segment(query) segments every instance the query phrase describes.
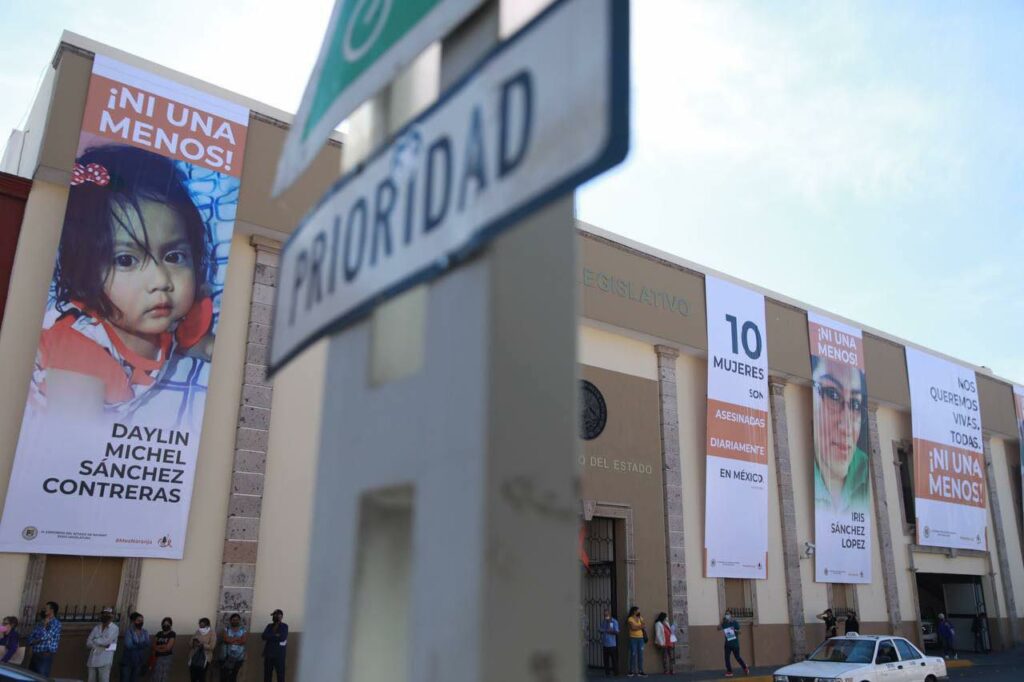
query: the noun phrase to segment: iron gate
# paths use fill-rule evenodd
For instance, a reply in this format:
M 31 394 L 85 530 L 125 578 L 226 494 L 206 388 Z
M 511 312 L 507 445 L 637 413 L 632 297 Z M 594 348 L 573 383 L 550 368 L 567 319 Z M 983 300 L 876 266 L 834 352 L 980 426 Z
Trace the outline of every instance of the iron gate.
M 583 547 L 589 559 L 589 569 L 583 567 L 582 584 L 584 643 L 585 662 L 588 667 L 603 667 L 603 649 L 599 627 L 605 610 L 611 611 L 613 617 L 622 622 L 617 613 L 615 560 L 614 519 L 597 517 L 585 523 L 586 531 Z

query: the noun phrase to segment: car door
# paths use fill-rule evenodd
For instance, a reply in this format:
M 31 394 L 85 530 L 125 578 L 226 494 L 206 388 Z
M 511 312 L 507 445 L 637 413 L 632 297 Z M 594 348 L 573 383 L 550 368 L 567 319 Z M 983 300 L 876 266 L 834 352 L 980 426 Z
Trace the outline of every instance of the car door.
M 907 682 L 923 682 L 928 674 L 928 667 L 927 662 L 923 655 L 915 646 L 905 639 L 899 638 L 894 638 L 894 643 L 901 660 L 901 663 L 904 674 L 903 680 Z
M 879 641 L 875 656 L 875 678 L 880 682 L 903 682 L 907 679 L 904 675 L 905 671 L 900 661 L 895 645 L 891 639 Z

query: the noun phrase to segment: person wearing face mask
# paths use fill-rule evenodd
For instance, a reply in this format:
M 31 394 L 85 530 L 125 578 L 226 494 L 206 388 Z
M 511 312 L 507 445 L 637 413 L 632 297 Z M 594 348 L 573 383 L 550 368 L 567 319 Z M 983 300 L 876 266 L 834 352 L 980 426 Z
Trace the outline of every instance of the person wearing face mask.
M 109 682 L 111 669 L 119 633 L 118 625 L 112 623 L 113 617 L 113 610 L 106 606 L 101 613 L 100 623 L 93 628 L 86 640 L 86 647 L 89 652 L 87 663 L 89 682 Z
M 264 643 L 263 655 L 264 661 L 264 682 L 271 682 L 274 671 L 276 671 L 278 682 L 284 682 L 285 676 L 286 644 L 287 646 L 288 626 L 283 621 L 283 611 L 277 609 L 272 614 L 272 622 L 265 627 L 262 636 Z
M 0 662 L 15 665 L 20 665 L 24 659 L 25 651 L 25 647 L 20 645 L 20 638 L 18 630 L 18 619 L 14 616 L 7 616 L 3 621 L 0 631 L 2 638 L 0 638 L 0 646 L 3 650 Z
M 720 625 L 718 629 L 722 631 L 725 639 L 724 644 L 724 651 L 726 672 L 725 677 L 732 677 L 731 657 L 735 657 L 736 660 L 742 668 L 745 674 L 749 674 L 749 669 L 743 660 L 740 655 L 740 643 L 739 638 L 740 626 L 738 622 L 733 618 L 731 613 L 727 611 L 724 615 Z
M 246 655 L 246 649 L 247 629 L 243 626 L 240 614 L 234 613 L 229 617 L 228 625 L 221 634 L 221 639 L 223 646 L 223 658 L 220 662 L 221 670 L 221 679 L 225 682 L 236 682 L 241 668 L 244 663 Z
M 165 617 L 161 624 L 161 630 L 154 635 L 154 644 L 155 662 L 153 670 L 153 678 L 155 682 L 168 682 L 173 658 L 173 649 L 175 642 L 176 634 L 172 628 L 174 623 L 171 618 Z
M 130 624 L 124 636 L 124 653 L 121 664 L 121 674 L 120 681 L 125 682 L 138 682 L 144 673 L 144 668 L 148 660 L 151 644 L 150 635 L 144 628 L 144 617 L 140 614 L 134 611 L 130 616 Z
M 205 682 L 207 676 L 206 672 L 212 659 L 213 652 L 216 644 L 216 636 L 211 627 L 210 619 L 204 617 L 199 620 L 197 630 L 192 637 L 189 658 L 189 664 L 190 682 Z

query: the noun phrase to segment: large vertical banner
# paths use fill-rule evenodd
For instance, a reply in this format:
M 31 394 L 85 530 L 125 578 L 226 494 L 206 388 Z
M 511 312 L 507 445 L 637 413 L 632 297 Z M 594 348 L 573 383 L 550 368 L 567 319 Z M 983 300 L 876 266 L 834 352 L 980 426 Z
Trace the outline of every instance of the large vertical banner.
M 811 359 L 814 438 L 815 562 L 816 582 L 841 583 L 871 583 L 871 537 L 870 510 L 871 496 L 868 453 L 867 394 L 862 331 L 826 317 L 808 312 L 808 323 Z
M 0 531 L 0 551 L 170 558 L 182 558 L 216 331 L 239 190 L 249 110 L 97 54 L 94 62 L 63 227 Z
M 911 401 L 917 543 L 923 546 L 987 550 L 987 503 L 980 409 L 975 372 L 961 366 L 912 348 L 906 348 L 906 355 Z
M 705 280 L 708 336 L 708 381 L 705 528 L 705 573 L 707 577 L 766 579 L 768 539 L 768 438 L 767 355 L 765 339 L 765 304 L 763 295 L 708 275 Z
M 1024 387 L 1014 385 L 1013 388 L 1015 407 L 1015 411 L 1019 434 L 1020 465 L 1021 489 L 1024 490 Z M 1022 495 L 1022 506 L 1024 506 L 1024 495 Z

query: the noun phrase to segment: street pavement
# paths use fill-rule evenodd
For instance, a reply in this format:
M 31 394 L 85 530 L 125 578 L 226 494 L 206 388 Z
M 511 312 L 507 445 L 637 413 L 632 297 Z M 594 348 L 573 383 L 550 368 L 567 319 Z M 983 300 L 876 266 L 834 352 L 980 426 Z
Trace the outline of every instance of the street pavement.
M 1024 677 L 1024 647 L 1015 650 L 984 655 L 966 654 L 958 660 L 948 662 L 949 679 L 954 680 L 991 680 L 995 682 L 1020 682 Z M 650 682 L 692 682 L 725 679 L 723 670 L 697 671 L 669 675 L 653 674 L 644 679 Z M 772 682 L 772 672 L 782 666 L 753 668 L 748 676 L 739 671 L 733 679 L 751 682 Z M 596 682 L 609 679 L 599 673 L 586 676 L 587 682 Z M 614 679 L 635 679 L 622 675 Z

